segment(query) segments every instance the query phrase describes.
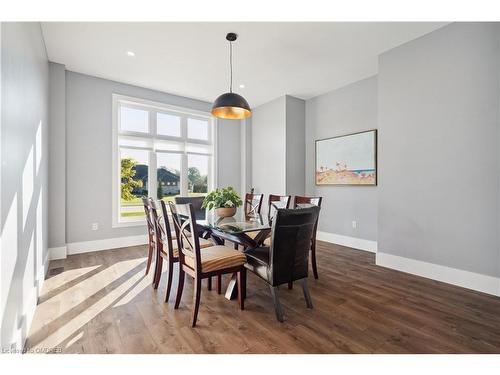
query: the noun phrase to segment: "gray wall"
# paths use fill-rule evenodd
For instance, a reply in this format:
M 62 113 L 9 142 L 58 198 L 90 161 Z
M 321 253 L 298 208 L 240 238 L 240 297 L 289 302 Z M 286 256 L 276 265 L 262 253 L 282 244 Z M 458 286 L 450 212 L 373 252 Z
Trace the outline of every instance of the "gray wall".
M 44 277 L 47 257 L 47 234 L 48 130 L 48 79 L 49 71 L 47 57 L 39 23 L 2 23 L 1 28 L 1 183 L 1 216 L 2 250 L 0 256 L 1 295 L 0 300 L 1 339 L 0 348 L 21 348 L 25 338 L 35 309 L 41 283 Z
M 267 194 L 280 194 L 303 195 L 305 191 L 304 168 L 305 147 L 304 143 L 305 125 L 305 101 L 291 96 L 285 95 L 254 109 L 251 124 L 251 162 L 248 166 L 251 170 L 251 186 L 255 188 L 255 192 L 265 194 L 264 199 L 267 203 Z M 266 211 L 266 205 L 264 205 L 264 211 Z
M 242 121 L 241 134 L 241 165 L 240 167 L 242 172 L 241 175 L 241 194 L 243 198 L 244 194 L 251 191 L 252 185 L 252 117 Z
M 318 195 L 324 197 L 319 230 L 331 233 L 377 241 L 377 187 L 369 186 L 315 186 L 314 176 L 315 154 L 315 140 L 377 128 L 377 77 L 371 77 L 306 101 L 306 166 L 305 171 L 306 191 L 307 195 Z M 357 229 L 352 229 L 352 220 L 357 220 Z
M 145 233 L 144 226 L 120 228 L 112 228 L 111 170 L 112 150 L 111 144 L 112 132 L 112 94 L 115 93 L 209 112 L 211 107 L 210 103 L 150 90 L 121 83 L 67 71 L 66 76 L 66 189 L 66 239 L 68 243 L 137 235 Z M 221 128 L 218 132 L 219 137 L 218 148 L 228 150 L 219 157 L 218 163 L 221 167 L 218 175 L 219 185 L 232 185 L 239 188 L 241 177 L 237 170 L 240 160 L 239 141 L 240 143 L 239 122 L 222 122 Z M 94 222 L 99 223 L 99 230 L 93 232 L 90 225 Z
M 240 150 L 241 146 L 241 132 L 242 122 L 239 120 L 231 120 L 219 119 L 217 126 L 217 152 L 218 156 L 217 169 L 217 187 L 224 187 L 231 186 L 237 191 L 241 191 L 241 154 Z
M 286 103 L 285 113 L 286 119 L 286 193 L 289 195 L 304 195 L 305 191 L 305 143 L 304 139 L 305 131 L 305 101 L 288 95 L 285 97 Z
M 63 65 L 50 62 L 49 65 L 49 102 L 50 108 L 49 112 L 50 120 L 49 145 L 49 184 L 50 186 L 48 199 L 49 203 L 48 215 L 49 213 L 49 221 L 48 225 L 49 229 L 48 244 L 49 248 L 61 247 L 66 245 L 66 111 L 65 68 Z
M 252 139 L 251 145 L 252 149 L 252 185 L 255 189 L 255 193 L 274 194 L 284 194 L 286 190 L 286 128 L 285 95 L 258 107 L 253 110 L 251 135 Z
M 483 23 L 455 23 L 385 53 L 379 59 L 379 191 L 378 250 L 383 252 L 455 268 L 494 276 L 499 274 L 498 212 L 499 202 L 499 25 Z

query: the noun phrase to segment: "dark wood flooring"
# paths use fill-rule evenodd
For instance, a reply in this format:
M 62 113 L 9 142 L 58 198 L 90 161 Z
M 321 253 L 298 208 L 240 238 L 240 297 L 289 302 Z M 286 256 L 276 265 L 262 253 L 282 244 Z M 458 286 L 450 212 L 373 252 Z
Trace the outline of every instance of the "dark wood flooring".
M 280 289 L 286 320 L 283 324 L 276 321 L 271 296 L 267 285 L 249 273 L 246 311 L 240 311 L 236 301 L 229 301 L 204 286 L 197 327 L 191 329 L 192 282 L 187 278 L 180 310 L 173 310 L 174 292 L 167 305 L 164 301 L 165 275 L 157 292 L 150 287 L 152 274 L 145 277 L 146 249 L 142 246 L 68 256 L 66 260 L 51 262 L 49 276 L 44 285 L 27 342 L 27 348 L 67 353 L 500 353 L 500 298 L 376 266 L 374 254 L 320 242 L 318 244 L 319 280 L 310 279 L 310 287 L 315 309 L 307 310 L 299 285 L 289 292 L 285 286 Z M 178 284 L 175 272 L 173 290 Z

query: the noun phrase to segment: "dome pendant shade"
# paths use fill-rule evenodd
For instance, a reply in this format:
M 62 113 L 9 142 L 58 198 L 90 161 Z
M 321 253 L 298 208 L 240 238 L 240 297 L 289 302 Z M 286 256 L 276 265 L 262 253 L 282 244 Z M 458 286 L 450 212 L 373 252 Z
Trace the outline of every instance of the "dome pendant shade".
M 228 33 L 225 38 L 229 43 L 229 55 L 230 79 L 229 92 L 220 95 L 214 102 L 211 112 L 216 118 L 231 119 L 245 119 L 251 116 L 251 110 L 247 101 L 241 96 L 232 92 L 232 79 L 233 75 L 232 60 L 232 44 L 237 38 L 237 34 L 233 33 Z
M 235 93 L 229 92 L 221 95 L 216 99 L 213 105 L 211 112 L 215 117 L 226 119 L 245 119 L 251 116 L 251 111 L 248 102 L 241 96 Z

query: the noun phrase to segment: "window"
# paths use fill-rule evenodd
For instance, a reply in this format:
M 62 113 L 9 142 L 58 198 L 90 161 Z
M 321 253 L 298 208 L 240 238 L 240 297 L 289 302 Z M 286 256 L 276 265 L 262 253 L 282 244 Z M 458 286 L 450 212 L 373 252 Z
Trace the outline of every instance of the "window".
M 159 135 L 164 135 L 168 136 L 181 137 L 181 118 L 178 116 L 171 115 L 163 113 L 157 113 L 157 131 Z
M 113 94 L 113 226 L 144 225 L 144 211 L 142 203 L 142 196 L 148 196 L 166 201 L 173 200 L 177 195 L 190 196 L 204 195 L 215 185 L 213 175 L 214 165 L 214 122 L 209 113 L 201 112 Z
M 121 106 L 120 111 L 120 129 L 123 131 L 127 131 L 144 133 L 148 133 L 149 129 L 148 112 L 140 109 L 123 106 Z
M 190 118 L 188 118 L 188 138 L 194 139 L 207 140 L 209 139 L 208 135 L 209 125 L 208 127 L 208 122 L 209 121 Z

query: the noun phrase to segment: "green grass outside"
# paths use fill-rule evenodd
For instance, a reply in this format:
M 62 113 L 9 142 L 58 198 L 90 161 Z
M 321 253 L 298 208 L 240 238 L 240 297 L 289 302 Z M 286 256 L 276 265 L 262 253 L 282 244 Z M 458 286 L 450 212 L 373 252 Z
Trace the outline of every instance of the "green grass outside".
M 140 217 L 144 216 L 142 197 L 136 197 L 129 201 L 121 200 L 121 206 L 126 207 L 137 207 L 137 210 L 125 212 L 121 212 L 121 217 Z M 174 202 L 175 197 L 181 195 L 180 194 L 176 195 L 166 196 L 161 199 L 167 203 L 170 202 Z M 188 193 L 188 196 L 202 196 L 206 195 L 206 193 Z
M 129 212 L 121 213 L 121 217 L 144 217 L 145 215 L 145 213 L 143 212 L 137 212 L 133 211 L 135 212 Z

